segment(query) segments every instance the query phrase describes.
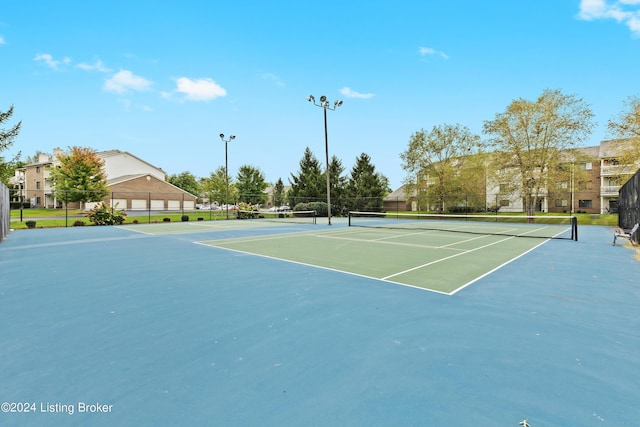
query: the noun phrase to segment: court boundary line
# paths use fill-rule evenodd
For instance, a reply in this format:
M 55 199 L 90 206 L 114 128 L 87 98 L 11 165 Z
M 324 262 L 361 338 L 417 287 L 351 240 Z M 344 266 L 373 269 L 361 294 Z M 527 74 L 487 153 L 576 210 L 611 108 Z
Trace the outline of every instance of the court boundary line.
M 516 237 L 509 237 L 504 239 L 471 249 L 455 254 L 427 263 L 384 277 L 383 279 L 386 279 L 408 273 L 412 271 L 418 270 L 425 267 L 460 256 L 480 250 L 494 245 L 500 243 L 501 243 L 512 239 Z
M 547 243 L 552 239 L 546 239 L 546 240 L 533 247 L 519 255 L 509 260 L 489 271 L 476 278 L 457 289 L 452 291 L 450 295 L 453 295 L 469 286 L 479 280 L 491 274 L 509 264 L 522 257 L 530 252 Z
M 113 237 L 97 238 L 89 239 L 71 240 L 52 242 L 32 244 L 18 246 L 6 247 L 7 250 L 26 249 L 49 247 L 72 245 L 78 244 L 93 243 L 124 240 L 136 239 L 153 238 L 157 236 L 151 234 L 140 236 L 132 235 L 120 237 Z M 0 251 L 5 250 L 5 247 L 0 247 Z
M 303 266 L 321 269 L 334 272 L 358 277 L 407 287 L 433 293 L 449 296 L 453 294 L 445 292 L 394 281 L 390 280 L 385 280 L 378 278 L 357 273 L 350 272 L 329 267 L 320 266 L 299 261 L 292 260 L 261 254 L 246 251 L 208 244 L 204 242 L 193 242 L 193 243 L 211 248 L 234 252 L 244 254 L 244 255 L 255 256 L 282 262 L 286 262 Z

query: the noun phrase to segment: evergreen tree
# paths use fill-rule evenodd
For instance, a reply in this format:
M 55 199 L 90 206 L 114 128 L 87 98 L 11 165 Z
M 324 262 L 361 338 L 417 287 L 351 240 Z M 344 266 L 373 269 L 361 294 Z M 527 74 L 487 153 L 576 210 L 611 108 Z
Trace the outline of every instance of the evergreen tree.
M 381 211 L 383 207 L 383 198 L 391 191 L 389 187 L 388 178 L 381 174 L 375 171 L 375 167 L 371 162 L 370 156 L 363 152 L 356 160 L 355 164 L 351 170 L 350 176 L 347 183 L 347 193 L 351 200 L 351 210 L 368 211 Z
M 308 147 L 307 147 L 299 164 L 300 168 L 298 175 L 291 174 L 290 183 L 291 187 L 287 194 L 287 198 L 292 208 L 298 203 L 321 200 L 326 201 L 326 183 L 325 176 L 322 172 L 320 163 Z
M 349 201 L 346 192 L 347 176 L 346 178 L 343 174 L 345 170 L 341 161 L 334 155 L 331 159 L 329 166 L 330 184 L 331 205 L 332 215 L 334 216 L 341 215 L 345 215 L 348 210 L 348 205 Z M 325 183 L 325 194 L 326 192 L 326 181 Z
M 21 126 L 21 122 L 19 122 L 13 126 L 7 129 L 1 127 L 4 123 L 9 121 L 13 114 L 13 105 L 6 112 L 0 111 L 0 153 L 10 147 L 19 133 Z M 17 166 L 17 162 L 19 161 L 20 153 L 18 153 L 12 160 L 5 162 L 4 157 L 0 156 L 0 182 L 8 183 L 9 178 L 14 175 L 14 171 Z
M 278 180 L 273 188 L 272 200 L 275 207 L 279 207 L 283 205 L 285 201 L 284 186 L 283 182 L 281 178 L 278 178 Z

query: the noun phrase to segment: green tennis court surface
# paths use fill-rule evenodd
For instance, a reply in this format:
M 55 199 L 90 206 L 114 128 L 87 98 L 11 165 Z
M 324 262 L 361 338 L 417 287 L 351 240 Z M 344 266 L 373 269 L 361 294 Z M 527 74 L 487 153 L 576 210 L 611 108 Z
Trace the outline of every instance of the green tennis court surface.
M 467 234 L 455 231 L 399 229 L 368 229 L 338 227 L 332 230 L 323 230 L 219 240 L 210 240 L 199 243 L 211 246 L 334 270 L 389 282 L 449 294 L 453 293 L 545 242 L 546 240 L 521 238 L 512 236 Z

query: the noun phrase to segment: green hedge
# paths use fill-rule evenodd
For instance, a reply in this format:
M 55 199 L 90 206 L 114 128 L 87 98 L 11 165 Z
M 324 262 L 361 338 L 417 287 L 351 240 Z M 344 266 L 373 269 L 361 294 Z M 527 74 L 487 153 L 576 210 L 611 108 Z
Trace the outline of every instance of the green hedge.
M 321 217 L 328 217 L 328 206 L 326 202 L 309 202 L 307 203 L 299 203 L 293 207 L 293 211 L 294 213 L 298 211 L 316 211 L 316 216 Z

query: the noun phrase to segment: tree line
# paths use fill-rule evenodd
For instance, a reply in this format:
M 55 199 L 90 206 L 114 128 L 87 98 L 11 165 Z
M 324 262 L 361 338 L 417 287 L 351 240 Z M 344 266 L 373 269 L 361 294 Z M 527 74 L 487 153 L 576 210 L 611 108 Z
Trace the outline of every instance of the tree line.
M 264 205 L 270 198 L 273 205 L 277 207 L 287 205 L 293 208 L 300 204 L 312 202 L 327 202 L 326 171 L 309 147 L 305 148 L 297 173 L 290 173 L 288 190 L 280 177 L 271 187 L 271 195 L 265 191 L 269 186 L 262 171 L 255 166 L 245 165 L 240 167 L 235 178 L 225 173 L 225 167 L 219 167 L 207 177 L 199 179 L 188 171 L 168 176 L 168 182 L 184 190 L 220 204 L 228 199 L 232 203 L 243 203 L 255 205 Z M 382 209 L 382 198 L 391 191 L 387 177 L 377 172 L 370 156 L 363 152 L 356 160 L 349 174 L 345 175 L 346 170 L 341 161 L 334 155 L 329 162 L 330 192 L 334 213 L 340 214 L 348 206 L 352 209 L 359 208 Z

